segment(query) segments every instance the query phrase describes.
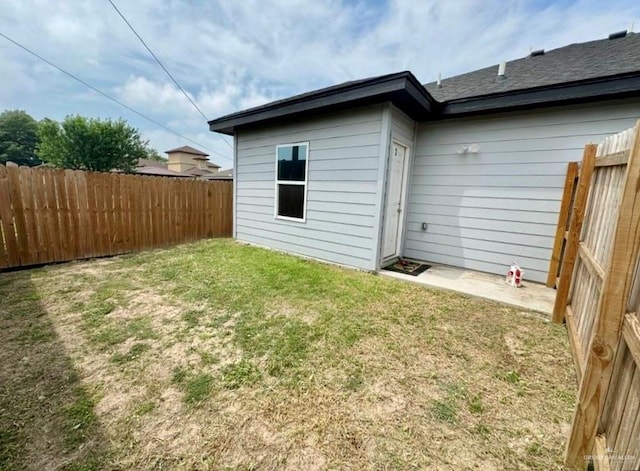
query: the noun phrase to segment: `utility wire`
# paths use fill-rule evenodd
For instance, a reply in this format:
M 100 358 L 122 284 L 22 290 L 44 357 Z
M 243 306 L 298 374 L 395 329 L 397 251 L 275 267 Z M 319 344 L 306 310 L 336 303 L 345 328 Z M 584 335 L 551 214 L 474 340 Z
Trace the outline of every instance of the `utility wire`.
M 107 0 L 139 40 L 149 53 L 155 60 L 182 93 L 201 116 L 207 121 L 209 121 L 207 117 L 189 95 L 178 82 L 159 59 L 124 15 L 118 8 L 112 0 Z M 217 133 L 230 148 L 232 148 L 231 144 L 219 134 Z
M 0 36 L 32 55 L 71 78 L 77 81 L 113 102 L 123 107 L 137 115 L 175 135 L 209 151 L 213 154 L 225 159 L 230 159 L 228 157 L 210 150 L 205 146 L 173 130 L 153 119 L 136 110 L 99 89 L 58 66 L 25 46 L 19 43 L 11 38 L 0 32 Z

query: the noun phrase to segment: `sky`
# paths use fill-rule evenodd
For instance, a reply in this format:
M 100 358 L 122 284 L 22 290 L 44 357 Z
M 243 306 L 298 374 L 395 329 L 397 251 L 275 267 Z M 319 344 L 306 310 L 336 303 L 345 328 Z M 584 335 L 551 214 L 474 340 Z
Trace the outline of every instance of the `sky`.
M 551 49 L 574 43 L 604 38 L 610 33 L 630 28 L 634 20 L 640 31 L 640 1 L 634 0 L 276 0 L 112 0 L 142 38 L 209 119 L 282 98 L 347 81 L 410 69 L 422 83 L 447 77 L 526 56 L 532 49 Z M 226 169 L 232 166 L 232 139 L 211 133 L 205 120 L 159 66 L 107 0 L 0 0 L 0 32 L 97 88 L 191 141 L 184 139 L 101 96 L 0 37 L 0 109 L 23 109 L 38 120 L 46 117 L 62 121 L 67 114 L 127 120 L 160 152 L 187 144 L 211 154 L 210 160 Z

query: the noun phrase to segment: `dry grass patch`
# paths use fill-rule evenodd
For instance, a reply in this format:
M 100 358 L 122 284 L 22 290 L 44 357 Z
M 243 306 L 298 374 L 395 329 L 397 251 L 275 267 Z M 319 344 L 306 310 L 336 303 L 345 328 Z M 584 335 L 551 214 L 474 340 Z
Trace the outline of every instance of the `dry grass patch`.
M 0 398 L 0 469 L 25 469 L 541 469 L 560 468 L 562 451 L 572 412 L 575 389 L 571 360 L 563 329 L 504 306 L 219 240 L 181 246 L 173 249 L 0 275 L 0 336 L 3 343 Z

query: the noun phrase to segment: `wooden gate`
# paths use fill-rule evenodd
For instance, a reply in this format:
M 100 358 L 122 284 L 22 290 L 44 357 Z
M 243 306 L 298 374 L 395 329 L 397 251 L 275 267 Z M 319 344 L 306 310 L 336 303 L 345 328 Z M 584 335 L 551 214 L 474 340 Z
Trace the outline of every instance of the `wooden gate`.
M 586 146 L 575 197 L 553 315 L 554 322 L 565 320 L 575 363 L 579 385 L 576 409 L 565 458 L 568 465 L 581 466 L 591 459 L 597 469 L 631 470 L 640 468 L 640 326 L 638 315 L 640 304 L 640 274 L 638 267 L 640 245 L 640 121 L 636 127 L 606 139 L 602 144 Z

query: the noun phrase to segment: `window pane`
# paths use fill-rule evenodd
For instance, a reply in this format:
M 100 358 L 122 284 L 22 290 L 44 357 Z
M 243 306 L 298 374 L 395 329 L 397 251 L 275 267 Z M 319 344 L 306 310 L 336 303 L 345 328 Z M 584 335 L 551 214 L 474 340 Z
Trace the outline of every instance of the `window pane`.
M 299 145 L 295 146 L 279 147 L 277 151 L 278 165 L 278 180 L 304 181 L 305 177 L 307 145 Z
M 296 185 L 278 184 L 278 215 L 303 219 L 304 215 L 304 197 L 305 185 Z

